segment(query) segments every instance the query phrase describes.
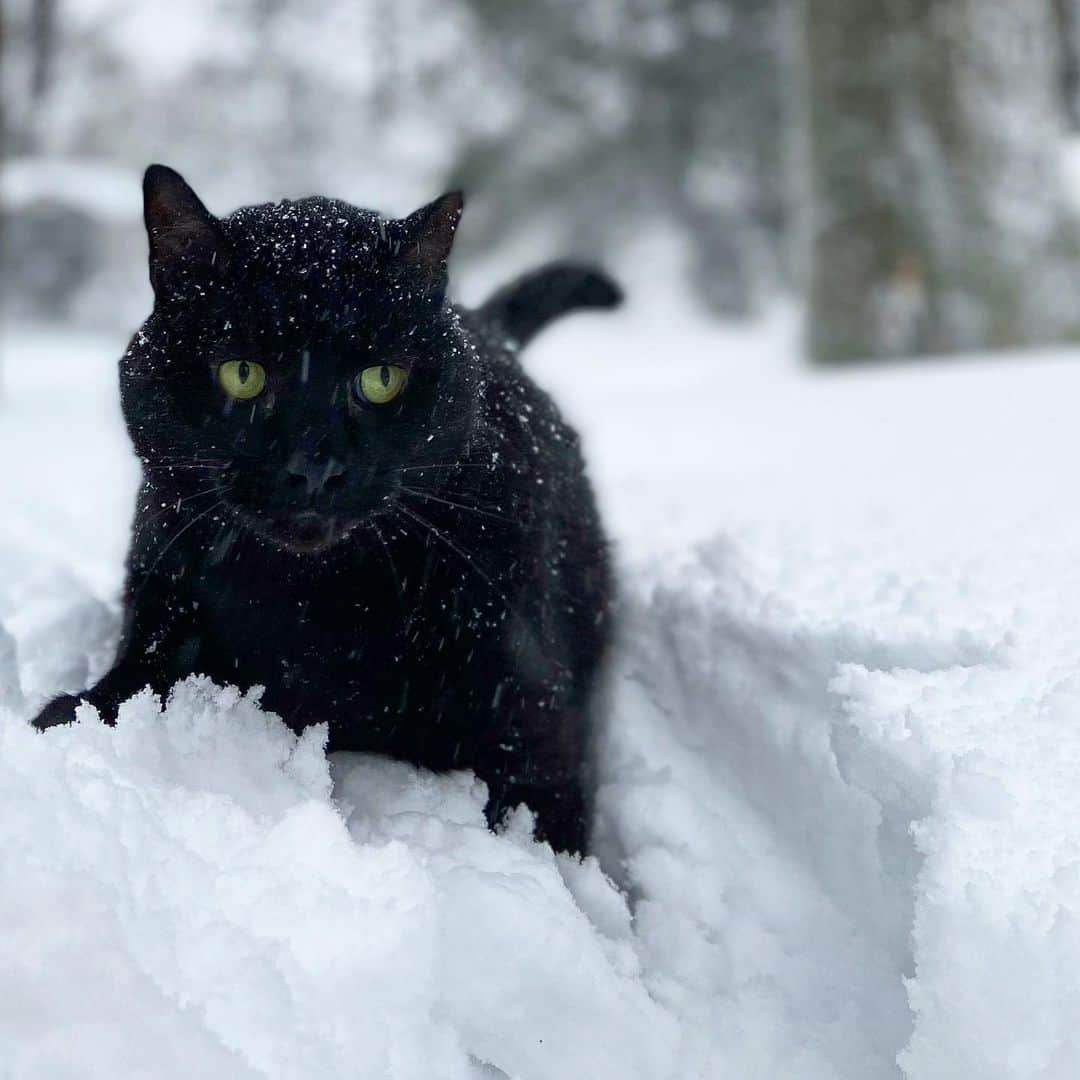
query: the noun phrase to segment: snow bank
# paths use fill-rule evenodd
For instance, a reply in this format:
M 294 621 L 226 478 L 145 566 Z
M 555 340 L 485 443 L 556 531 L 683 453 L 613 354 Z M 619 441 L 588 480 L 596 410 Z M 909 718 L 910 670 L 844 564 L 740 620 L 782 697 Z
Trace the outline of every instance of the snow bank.
M 125 704 L 113 729 L 83 706 L 79 725 L 38 736 L 9 712 L 0 726 L 0 917 L 6 927 L 0 962 L 0 1043 L 9 1075 L 41 1075 L 66 1069 L 81 1075 L 204 1075 L 471 1077 L 483 1061 L 513 1076 L 663 1076 L 674 1054 L 676 1025 L 644 991 L 624 903 L 592 861 L 569 868 L 568 879 L 600 918 L 590 922 L 566 885 L 551 851 L 530 841 L 525 820 L 506 838 L 490 836 L 483 824 L 484 789 L 468 775 L 434 777 L 391 763 L 340 756 L 333 789 L 320 727 L 298 739 L 250 697 L 194 677 L 175 688 L 163 712 L 148 693 Z
M 843 552 L 818 552 L 798 541 L 766 553 L 719 541 L 637 576 L 622 652 L 601 798 L 607 860 L 620 854 L 636 897 L 635 926 L 650 991 L 687 1023 L 696 1060 L 729 1065 L 738 1076 L 869 1077 L 908 1077 L 1073 1077 L 1080 1066 L 1080 689 L 1076 631 L 1049 645 L 1040 621 L 999 605 L 1034 566 L 973 568 L 945 548 L 933 590 L 921 573 L 845 573 Z M 972 630 L 942 620 L 935 604 L 965 593 Z M 875 554 L 887 567 L 895 553 Z
M 467 774 L 438 777 L 372 757 L 323 754 L 320 728 L 297 738 L 249 697 L 195 678 L 177 686 L 163 711 L 149 694 L 125 704 L 113 729 L 85 707 L 80 725 L 37 736 L 9 711 L 0 726 L 0 913 L 10 928 L 0 965 L 3 999 L 21 1007 L 0 1010 L 0 1046 L 10 1046 L 17 1077 L 66 1066 L 98 1076 L 153 1068 L 156 1075 L 349 1075 L 358 1068 L 408 1077 L 749 1077 L 868 1078 L 907 1076 L 1073 1076 L 1079 1062 L 1080 844 L 1076 831 L 1080 676 L 1031 668 L 1010 633 L 940 626 L 922 584 L 883 577 L 841 587 L 839 563 L 802 547 L 762 553 L 720 540 L 627 573 L 622 632 L 608 702 L 598 829 L 598 854 L 623 891 L 591 859 L 579 864 L 532 842 L 525 813 L 500 837 L 483 828 L 484 787 Z M 10 703 L 21 700 L 10 639 L 0 686 Z M 812 584 L 838 587 L 832 604 L 798 605 Z M 874 615 L 852 599 L 874 581 Z
M 872 672 L 854 665 L 835 680 L 858 731 L 892 749 L 914 774 L 933 780 L 928 812 L 912 825 L 912 833 L 922 862 L 916 881 L 913 931 L 915 971 L 906 988 L 915 1018 L 913 1036 L 900 1058 L 907 1074 L 920 1077 L 1074 1077 L 1080 1069 L 1080 853 L 1076 824 L 1080 819 L 1080 741 L 1080 682 L 1074 672 L 1034 680 L 1026 673 L 980 665 L 921 676 Z
M 317 730 L 298 739 L 250 698 L 194 678 L 176 688 L 163 710 L 145 695 L 126 704 L 114 729 L 85 711 L 80 725 L 37 736 L 23 722 L 46 693 L 83 686 L 106 666 L 116 633 L 115 596 L 133 476 L 104 380 L 112 378 L 99 344 L 27 337 L 11 355 L 0 456 L 36 467 L 0 472 L 0 912 L 0 1073 L 6 1076 L 333 1076 L 599 1078 L 1073 1078 L 1080 1069 L 1080 690 L 1080 515 L 1071 507 L 1080 365 L 1055 353 L 824 378 L 798 372 L 782 334 L 689 329 L 658 387 L 654 367 L 673 325 L 626 324 L 619 340 L 619 379 L 595 360 L 614 332 L 599 320 L 545 340 L 533 363 L 581 419 L 605 509 L 621 544 L 622 625 L 605 712 L 596 860 L 561 859 L 530 839 L 524 813 L 499 837 L 482 828 L 483 787 L 466 774 L 436 777 L 389 762 L 343 754 L 327 762 Z

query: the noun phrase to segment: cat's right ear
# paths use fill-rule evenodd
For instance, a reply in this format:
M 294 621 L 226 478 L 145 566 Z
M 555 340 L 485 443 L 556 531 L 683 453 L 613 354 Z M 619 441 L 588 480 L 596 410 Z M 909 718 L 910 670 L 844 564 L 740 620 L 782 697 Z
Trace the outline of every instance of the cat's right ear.
M 163 165 L 154 164 L 147 169 L 143 181 L 144 217 L 149 243 L 149 268 L 151 284 L 158 299 L 171 294 L 187 280 L 227 269 L 230 253 L 228 243 L 217 222 L 179 173 Z

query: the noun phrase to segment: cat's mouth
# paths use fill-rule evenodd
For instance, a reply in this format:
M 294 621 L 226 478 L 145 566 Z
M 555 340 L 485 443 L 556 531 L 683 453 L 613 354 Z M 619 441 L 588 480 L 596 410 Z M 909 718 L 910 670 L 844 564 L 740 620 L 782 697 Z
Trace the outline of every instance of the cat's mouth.
M 318 553 L 343 540 L 356 527 L 357 522 L 312 511 L 305 511 L 261 521 L 257 530 L 282 548 L 297 553 Z

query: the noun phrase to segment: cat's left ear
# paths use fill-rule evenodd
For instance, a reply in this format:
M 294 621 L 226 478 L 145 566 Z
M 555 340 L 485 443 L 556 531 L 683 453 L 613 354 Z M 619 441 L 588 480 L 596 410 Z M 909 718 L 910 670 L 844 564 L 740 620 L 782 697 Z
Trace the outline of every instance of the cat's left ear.
M 143 176 L 144 217 L 149 243 L 149 272 L 155 294 L 159 299 L 172 292 L 188 278 L 227 270 L 230 252 L 229 246 L 216 220 L 179 173 L 163 165 L 151 165 Z
M 447 263 L 464 206 L 464 197 L 462 191 L 450 191 L 395 224 L 394 235 L 397 262 L 415 271 L 430 290 L 435 291 L 446 286 Z

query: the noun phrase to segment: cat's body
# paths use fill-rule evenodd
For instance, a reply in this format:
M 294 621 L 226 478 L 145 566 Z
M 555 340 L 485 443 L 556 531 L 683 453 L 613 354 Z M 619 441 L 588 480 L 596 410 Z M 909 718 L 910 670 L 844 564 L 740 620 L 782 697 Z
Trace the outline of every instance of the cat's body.
M 331 748 L 383 753 L 437 770 L 471 767 L 490 785 L 489 819 L 522 801 L 536 811 L 541 831 L 558 848 L 584 850 L 587 821 L 588 702 L 606 645 L 611 586 L 605 542 L 574 434 L 515 361 L 516 347 L 553 316 L 576 307 L 613 305 L 618 294 L 602 275 L 570 267 L 551 268 L 504 291 L 478 312 L 462 312 L 445 303 L 445 262 L 462 204 L 451 195 L 399 222 L 324 199 L 244 209 L 219 222 L 211 218 L 176 173 L 151 169 L 147 179 L 147 220 L 157 304 L 120 365 L 125 419 L 144 468 L 128 561 L 124 632 L 115 668 L 83 696 L 109 717 L 121 701 L 148 684 L 161 693 L 186 674 L 203 673 L 222 683 L 265 686 L 263 703 L 295 729 L 328 721 Z M 230 397 L 224 366 L 264 379 L 254 397 Z M 70 720 L 75 697 L 51 702 L 35 722 L 41 727 Z

